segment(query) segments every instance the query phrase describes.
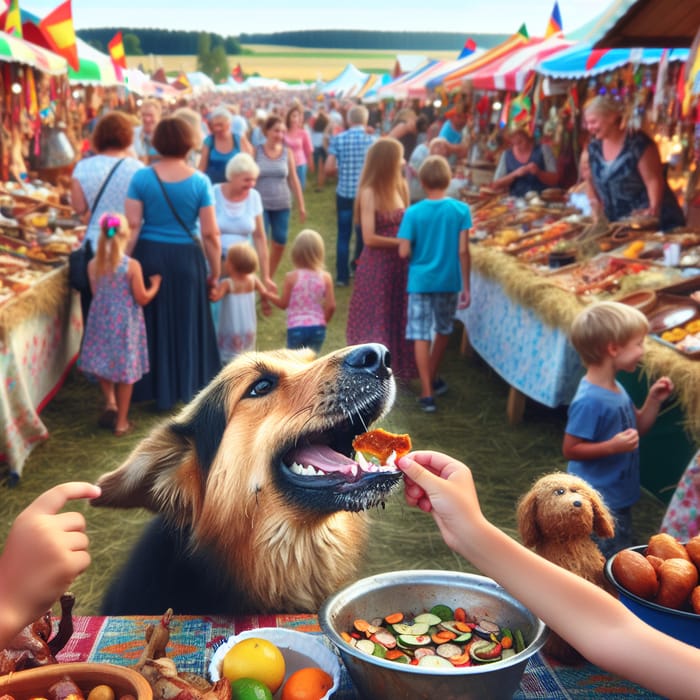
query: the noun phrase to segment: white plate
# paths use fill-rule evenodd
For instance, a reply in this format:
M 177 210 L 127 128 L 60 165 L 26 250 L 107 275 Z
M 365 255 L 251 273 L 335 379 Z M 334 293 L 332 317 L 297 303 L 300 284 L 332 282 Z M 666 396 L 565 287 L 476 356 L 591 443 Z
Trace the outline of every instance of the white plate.
M 285 658 L 286 668 L 285 681 L 294 671 L 307 667 L 317 667 L 327 672 L 333 679 L 333 686 L 321 700 L 328 700 L 338 689 L 340 681 L 340 666 L 336 655 L 318 639 L 314 635 L 283 628 L 273 628 L 269 627 L 249 630 L 230 637 L 217 648 L 210 662 L 209 671 L 210 679 L 214 682 L 221 678 L 221 666 L 225 655 L 235 644 L 249 638 L 262 638 L 276 645 L 280 650 Z M 278 697 L 281 691 L 273 696 Z

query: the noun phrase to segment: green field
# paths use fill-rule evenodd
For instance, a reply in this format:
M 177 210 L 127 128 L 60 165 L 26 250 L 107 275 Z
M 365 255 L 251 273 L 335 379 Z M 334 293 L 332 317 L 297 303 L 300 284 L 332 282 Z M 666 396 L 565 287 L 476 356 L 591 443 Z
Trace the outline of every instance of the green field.
M 290 81 L 311 81 L 318 80 L 327 81 L 335 77 L 351 62 L 360 70 L 371 73 L 392 73 L 398 54 L 394 51 L 361 51 L 329 49 L 306 49 L 291 47 L 260 45 L 243 45 L 244 53 L 228 57 L 231 68 L 239 63 L 245 74 Z M 150 55 L 128 57 L 129 68 L 142 64 L 145 70 L 153 72 L 161 67 L 168 73 L 183 71 L 189 72 L 197 70 L 197 57 L 193 55 L 162 56 Z M 456 59 L 454 52 L 438 52 L 430 52 L 429 57 L 435 59 Z M 401 52 L 401 55 L 414 55 L 427 56 L 424 52 Z

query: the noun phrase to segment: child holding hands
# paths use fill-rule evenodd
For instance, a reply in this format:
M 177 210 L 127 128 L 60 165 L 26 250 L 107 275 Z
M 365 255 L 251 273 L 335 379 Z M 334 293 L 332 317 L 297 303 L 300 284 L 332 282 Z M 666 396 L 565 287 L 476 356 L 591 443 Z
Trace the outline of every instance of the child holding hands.
M 639 437 L 650 429 L 657 418 L 661 405 L 674 390 L 670 378 L 662 377 L 653 384 L 641 409 L 637 408 L 616 377 L 618 370 L 633 372 L 643 356 L 645 338 L 648 331 L 648 321 L 642 313 L 633 307 L 616 302 L 599 302 L 586 307 L 575 319 L 571 331 L 571 341 L 587 370 L 570 405 L 563 446 L 563 456 L 569 460 L 568 471 L 582 478 L 601 493 L 616 522 L 615 537 L 597 542 L 606 558 L 622 549 L 633 545 L 631 507 L 640 497 Z
M 100 220 L 100 233 L 95 257 L 88 264 L 88 273 L 93 299 L 86 325 L 80 360 L 81 369 L 98 377 L 105 401 L 105 409 L 99 421 L 100 426 L 112 428 L 115 436 L 121 437 L 132 431 L 134 426 L 128 419 L 128 415 L 134 383 L 150 370 L 145 325 L 142 307 L 154 298 L 160 288 L 161 275 L 152 275 L 149 279 L 150 286 L 146 287 L 140 262 L 126 255 L 125 251 L 130 238 L 130 231 L 125 218 L 117 214 L 105 214 Z
M 279 308 L 287 310 L 287 347 L 292 349 L 308 347 L 319 353 L 325 338 L 327 324 L 332 317 L 336 307 L 333 283 L 330 275 L 325 269 L 325 249 L 323 239 L 319 233 L 310 229 L 304 229 L 297 235 L 291 250 L 291 258 L 295 269 L 285 275 L 282 294 L 278 295 L 265 291 L 264 296 Z
M 255 349 L 257 325 L 256 306 L 256 292 L 261 294 L 264 290 L 262 283 L 255 273 L 258 268 L 258 260 L 256 250 L 249 243 L 239 243 L 229 246 L 226 257 L 225 270 L 228 276 L 221 279 L 216 287 L 210 294 L 210 299 L 214 302 L 220 301 L 217 331 L 217 341 L 222 364 L 226 364 L 238 354 Z
M 465 465 L 444 454 L 426 451 L 412 453 L 398 460 L 397 465 L 404 474 L 406 502 L 432 514 L 447 545 L 497 582 L 583 655 L 590 662 L 674 700 L 695 700 L 698 696 L 698 679 L 700 672 L 700 650 L 666 635 L 643 622 L 614 597 L 594 584 L 545 559 L 515 541 L 487 520 L 481 511 L 471 472 Z
M 59 512 L 69 500 L 98 497 L 102 490 L 97 486 L 82 482 L 69 482 L 53 487 L 42 494 L 16 517 L 8 535 L 0 557 L 0 649 L 6 648 L 9 642 L 27 625 L 44 615 L 62 594 L 66 592 L 74 579 L 88 567 L 90 561 L 84 516 L 77 512 Z

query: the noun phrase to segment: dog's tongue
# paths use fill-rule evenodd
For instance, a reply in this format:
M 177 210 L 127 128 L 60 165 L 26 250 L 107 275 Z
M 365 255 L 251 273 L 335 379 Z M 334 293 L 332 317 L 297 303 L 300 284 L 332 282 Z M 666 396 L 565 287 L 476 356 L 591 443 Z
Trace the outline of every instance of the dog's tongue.
M 294 461 L 303 465 L 311 465 L 325 472 L 348 472 L 357 467 L 357 462 L 333 450 L 329 447 L 324 445 L 316 445 L 305 447 L 294 451 L 291 456 Z

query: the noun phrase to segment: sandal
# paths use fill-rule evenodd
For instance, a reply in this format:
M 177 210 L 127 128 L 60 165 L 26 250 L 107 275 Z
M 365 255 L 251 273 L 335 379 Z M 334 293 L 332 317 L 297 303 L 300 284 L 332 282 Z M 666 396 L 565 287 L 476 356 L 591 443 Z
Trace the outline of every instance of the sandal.
M 133 432 L 136 426 L 132 421 L 128 421 L 127 426 L 122 429 L 114 429 L 113 433 L 115 437 L 123 437 Z
M 114 429 L 117 417 L 117 409 L 106 408 L 98 419 L 98 426 L 102 428 L 110 429 Z

